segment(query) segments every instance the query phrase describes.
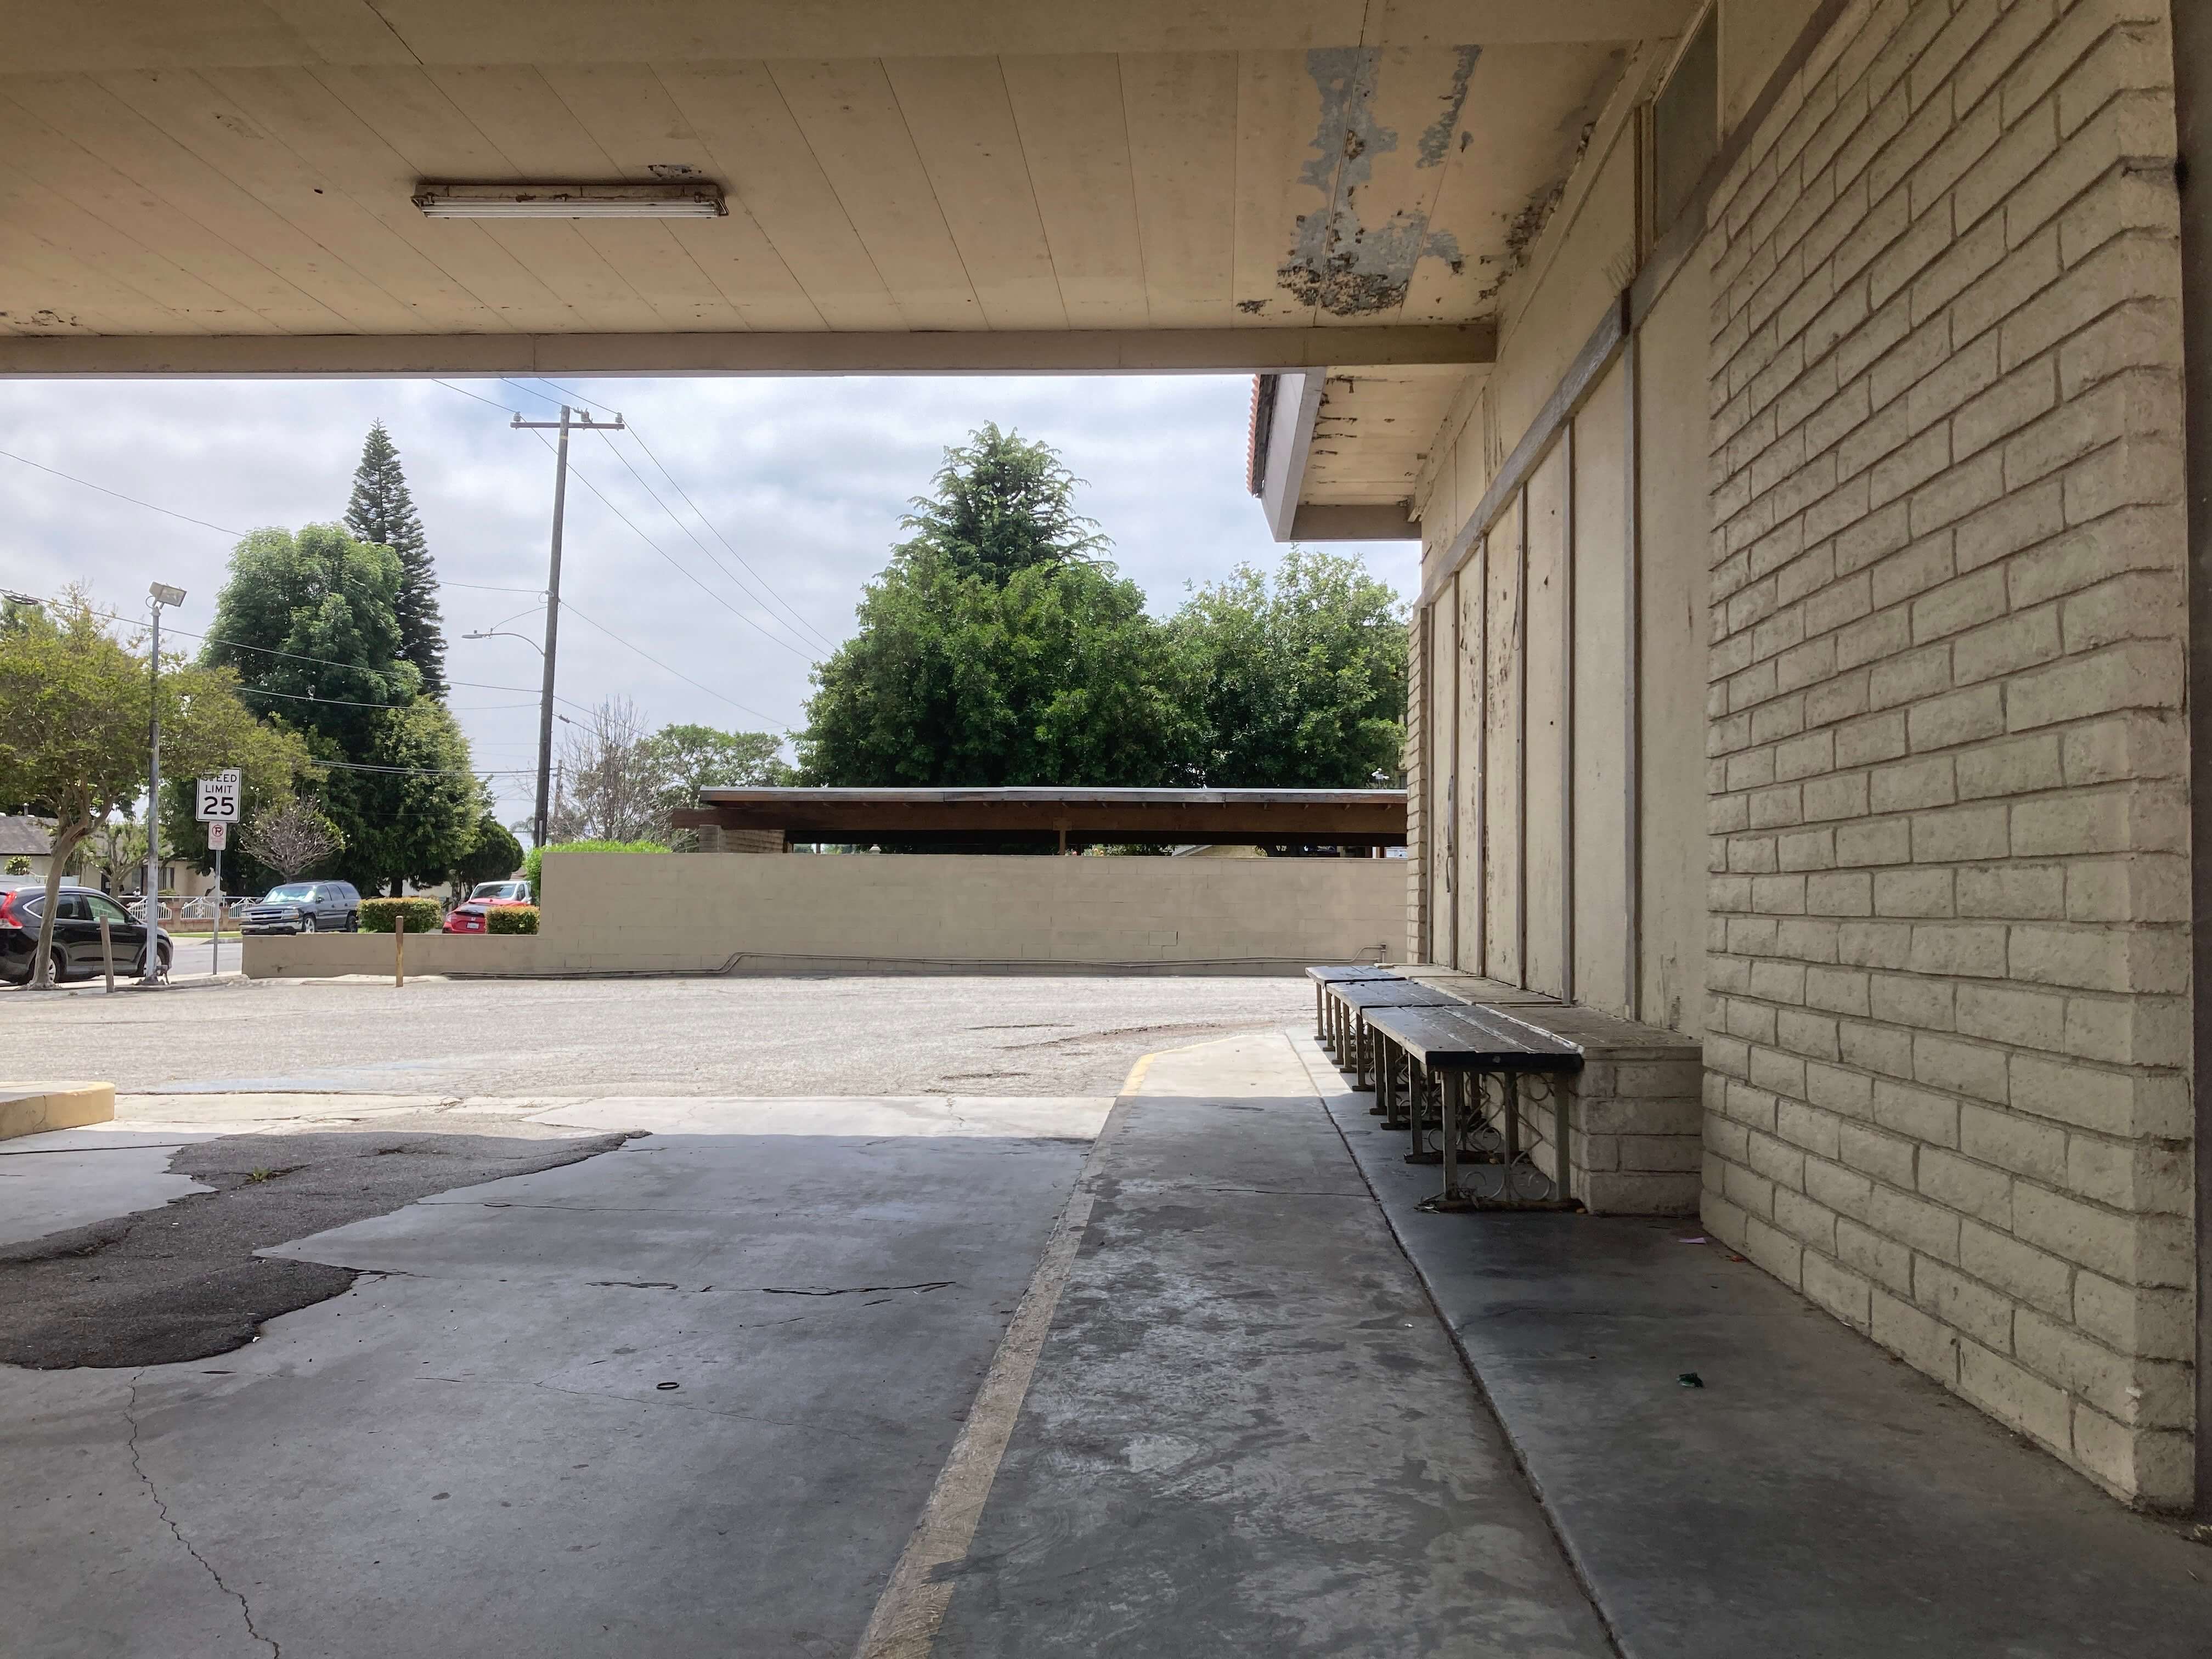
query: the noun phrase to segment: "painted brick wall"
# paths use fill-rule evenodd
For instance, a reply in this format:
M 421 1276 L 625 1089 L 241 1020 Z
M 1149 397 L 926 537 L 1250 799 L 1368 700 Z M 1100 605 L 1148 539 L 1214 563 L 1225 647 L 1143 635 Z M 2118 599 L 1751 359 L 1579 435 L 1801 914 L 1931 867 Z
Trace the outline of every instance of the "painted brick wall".
M 1707 247 L 1714 262 L 1709 1022 L 1705 1218 L 1710 1229 L 1826 1309 L 2126 1498 L 2164 1507 L 2188 1498 L 2190 1295 L 2182 470 L 2172 58 L 2162 0 L 1861 0 L 1830 33 L 1716 198 Z

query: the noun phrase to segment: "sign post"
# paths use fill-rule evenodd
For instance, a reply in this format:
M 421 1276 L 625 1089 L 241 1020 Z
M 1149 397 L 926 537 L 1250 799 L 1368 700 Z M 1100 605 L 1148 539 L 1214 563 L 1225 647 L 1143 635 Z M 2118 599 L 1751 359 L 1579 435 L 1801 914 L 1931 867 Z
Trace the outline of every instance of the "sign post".
M 214 909 L 210 939 L 210 976 L 219 972 L 220 938 L 223 906 L 221 855 L 227 844 L 228 826 L 238 820 L 240 775 L 237 769 L 228 769 L 212 776 L 198 779 L 195 788 L 196 817 L 207 824 L 208 845 L 214 854 Z M 149 952 L 154 951 L 153 935 L 149 929 Z
M 210 935 L 210 977 L 219 973 L 220 939 L 224 906 L 222 876 L 222 854 L 227 844 L 228 823 L 219 819 L 208 821 L 207 827 L 208 844 L 213 854 L 213 911 Z

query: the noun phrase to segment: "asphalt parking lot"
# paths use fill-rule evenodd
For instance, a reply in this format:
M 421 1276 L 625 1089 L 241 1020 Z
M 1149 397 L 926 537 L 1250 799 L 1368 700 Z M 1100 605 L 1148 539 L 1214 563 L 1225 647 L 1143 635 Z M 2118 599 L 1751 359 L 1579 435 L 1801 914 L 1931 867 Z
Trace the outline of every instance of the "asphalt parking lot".
M 1283 980 L 912 980 L 218 984 L 149 993 L 24 994 L 0 1006 L 10 1037 L 50 1073 L 116 1079 L 118 1122 L 0 1144 L 0 1597 L 11 1659 L 225 1659 L 234 1655 L 857 1656 L 1340 1654 L 1478 1650 L 1599 1659 L 1602 1634 L 1284 1036 L 1308 1011 L 1304 984 Z M 1454 1546 L 1455 1516 L 1480 1527 L 1480 1551 Z
M 506 981 L 416 980 L 400 989 L 381 981 L 201 980 L 182 973 L 167 991 L 104 993 L 96 981 L 56 993 L 0 992 L 12 1054 L 45 1077 L 109 1079 L 123 1092 L 357 1092 L 553 1099 L 601 1095 L 836 1096 L 1083 1096 L 1114 1093 L 1137 1058 L 1152 1050 L 1298 1021 L 1311 1006 L 1304 981 L 1275 978 L 1020 977 L 737 978 Z

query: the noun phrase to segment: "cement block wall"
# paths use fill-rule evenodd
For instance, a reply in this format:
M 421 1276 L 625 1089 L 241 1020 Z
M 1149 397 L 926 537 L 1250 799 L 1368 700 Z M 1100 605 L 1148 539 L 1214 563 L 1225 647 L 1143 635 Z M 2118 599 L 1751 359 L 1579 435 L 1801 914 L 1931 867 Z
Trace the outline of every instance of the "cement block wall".
M 1821 1305 L 2124 1498 L 2173 1505 L 2190 1495 L 2193 1250 L 2190 1222 L 2183 476 L 2172 63 L 2163 6 L 2138 0 L 1864 0 L 1848 8 L 1711 204 L 1711 710 L 1708 1227 Z
M 1426 604 L 1414 619 L 1408 950 L 1542 989 L 1558 986 L 1537 940 L 1632 940 L 1633 982 L 1607 984 L 1579 961 L 1573 995 L 1705 1039 L 1705 1225 L 1814 1301 L 2130 1502 L 2169 1508 L 2189 1499 L 2194 1409 L 2183 474 L 2172 48 L 2164 0 L 1720 0 L 1721 108 L 1737 155 L 1679 264 L 1614 179 L 1665 64 L 1632 64 L 1530 260 L 1502 290 L 1501 349 L 1437 434 L 1420 495 Z M 1636 279 L 1628 341 L 1455 576 L 1448 561 L 1567 357 L 1604 313 L 1587 274 L 1626 247 L 1611 287 Z M 1560 769 L 1540 686 L 1571 684 L 1570 873 L 1469 817 L 1546 834 Z M 1611 825 L 1585 846 L 1587 816 L 1618 798 L 1613 757 L 1633 769 L 1626 884 Z M 1633 627 L 1607 614 L 1608 559 L 1634 571 Z M 1540 581 L 1562 569 L 1571 582 L 1565 628 L 1547 617 Z M 1594 720 L 1626 677 L 1636 712 L 1618 731 Z M 1563 565 L 1544 541 L 1560 499 L 1571 503 Z M 1564 448 L 1571 487 L 1544 480 Z M 1629 453 L 1605 447 L 1625 416 Z M 1632 526 L 1601 515 L 1625 497 Z
M 1109 857 L 631 854 L 554 853 L 544 860 L 542 931 L 537 938 L 431 936 L 407 942 L 410 973 L 799 972 L 1108 971 L 1295 973 L 1313 962 L 1376 958 L 1388 953 L 1402 924 L 1403 878 L 1395 860 L 1216 860 Z M 370 935 L 249 939 L 245 957 L 249 975 L 390 971 L 392 940 Z

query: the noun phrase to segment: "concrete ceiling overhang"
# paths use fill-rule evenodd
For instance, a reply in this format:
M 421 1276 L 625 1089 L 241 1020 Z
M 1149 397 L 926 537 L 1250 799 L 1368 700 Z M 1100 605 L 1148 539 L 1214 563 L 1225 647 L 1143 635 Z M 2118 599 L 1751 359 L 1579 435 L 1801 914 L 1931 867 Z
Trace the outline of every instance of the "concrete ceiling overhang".
M 1428 404 L 1496 350 L 1495 297 L 1637 42 L 1673 33 L 1693 0 L 0 0 L 0 375 L 1316 371 L 1329 377 L 1312 453 L 1316 505 L 1406 501 Z M 410 200 L 422 182 L 613 183 L 709 179 L 726 193 L 727 217 L 685 221 L 427 219 Z

